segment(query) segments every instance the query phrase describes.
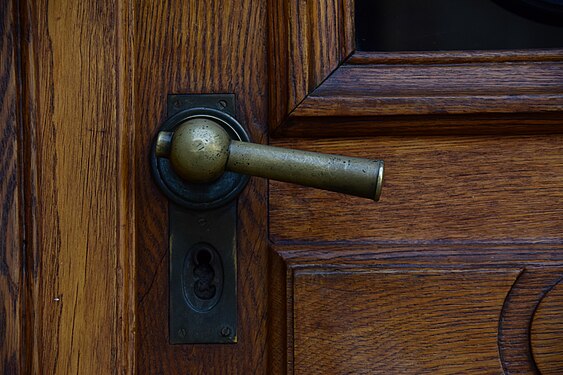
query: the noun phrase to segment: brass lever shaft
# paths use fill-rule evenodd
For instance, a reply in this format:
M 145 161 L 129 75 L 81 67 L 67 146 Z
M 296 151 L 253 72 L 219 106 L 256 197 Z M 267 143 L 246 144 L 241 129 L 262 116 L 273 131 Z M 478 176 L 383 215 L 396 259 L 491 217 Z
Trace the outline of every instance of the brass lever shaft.
M 157 157 L 168 157 L 175 172 L 186 181 L 196 183 L 205 183 L 213 181 L 227 171 L 256 176 L 287 182 L 378 200 L 381 193 L 384 165 L 383 161 L 326 154 L 282 148 L 232 140 L 224 129 L 212 120 L 204 118 L 196 118 L 187 121 L 178 126 L 174 132 L 161 132 L 158 136 L 156 148 Z

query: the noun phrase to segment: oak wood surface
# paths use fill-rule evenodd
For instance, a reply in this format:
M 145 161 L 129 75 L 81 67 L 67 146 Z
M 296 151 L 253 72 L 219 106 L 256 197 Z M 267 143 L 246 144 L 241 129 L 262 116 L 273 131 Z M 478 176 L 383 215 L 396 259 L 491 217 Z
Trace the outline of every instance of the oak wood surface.
M 394 136 L 427 136 L 446 135 L 454 137 L 472 135 L 490 135 L 494 136 L 503 135 L 548 134 L 563 133 L 563 115 L 558 112 L 544 112 L 540 113 L 514 113 L 509 115 L 500 113 L 453 115 L 444 114 L 428 115 L 392 115 L 372 117 L 367 116 L 341 117 L 290 117 L 275 134 L 273 138 L 340 138 L 355 137 Z
M 134 369 L 134 255 L 132 189 L 133 157 L 130 147 L 133 137 L 130 82 L 130 9 L 126 2 L 23 2 L 18 2 L 17 14 L 21 35 L 18 50 L 21 54 L 18 88 L 21 122 L 25 203 L 21 214 L 25 219 L 25 317 L 22 323 L 25 335 L 21 367 L 23 373 L 65 374 L 70 373 L 132 373 Z
M 293 111 L 292 115 L 301 117 L 312 116 L 342 116 L 349 117 L 358 116 L 451 114 L 508 113 L 563 111 L 563 62 L 529 62 L 477 63 L 427 65 L 423 64 L 408 65 L 388 64 L 361 65 L 347 64 L 342 65 L 319 87 L 310 93 L 306 99 Z
M 275 130 L 283 123 L 296 106 L 351 54 L 354 48 L 354 31 L 353 0 L 298 1 L 292 0 L 270 0 L 268 16 L 269 40 L 269 64 L 268 69 L 270 84 L 269 115 L 270 129 Z
M 19 137 L 19 125 L 17 79 L 18 65 L 17 52 L 18 37 L 17 26 L 17 9 L 14 1 L 7 1 L 0 13 L 0 164 L 0 374 L 21 374 L 22 350 L 25 340 L 21 322 L 22 318 L 23 294 L 22 285 L 23 281 L 22 224 L 20 215 L 22 203 L 22 171 L 20 163 L 21 144 Z
M 267 185 L 264 180 L 253 179 L 238 200 L 238 232 L 237 236 L 238 276 L 238 343 L 234 345 L 170 345 L 168 339 L 168 228 L 167 199 L 152 181 L 147 158 L 154 135 L 165 118 L 166 99 L 168 94 L 219 93 L 234 93 L 236 97 L 236 117 L 249 131 L 254 142 L 264 143 L 266 139 L 267 93 L 267 16 L 265 3 L 248 0 L 224 1 L 147 1 L 135 1 L 135 88 L 136 128 L 135 153 L 141 160 L 136 178 L 137 240 L 137 338 L 138 345 L 137 360 L 139 373 L 156 374 L 200 374 L 229 373 L 252 374 L 266 373 L 267 357 L 267 222 L 266 199 Z
M 557 326 L 562 303 L 556 286 L 562 275 L 563 166 L 561 128 L 560 51 L 382 55 L 361 53 L 339 66 L 353 51 L 353 1 L 341 0 L 210 1 L 30 2 L 12 2 L 2 15 L 0 144 L 4 153 L 0 174 L 2 249 L 0 261 L 0 292 L 4 298 L 0 315 L 1 361 L 7 373 L 134 373 L 169 374 L 255 373 L 370 372 L 374 357 L 382 357 L 389 368 L 436 373 L 476 368 L 477 372 L 534 373 L 560 369 Z M 246 126 L 255 142 L 268 142 L 268 125 L 280 138 L 271 140 L 275 145 L 386 159 L 387 178 L 380 204 L 253 178 L 239 199 L 238 252 L 239 343 L 235 345 L 169 345 L 167 336 L 168 294 L 167 200 L 152 182 L 146 157 L 157 128 L 165 118 L 166 96 L 172 93 L 236 93 L 237 118 Z M 380 89 L 412 103 L 388 112 L 369 106 L 363 114 L 349 104 L 360 101 L 376 102 L 379 91 L 361 81 L 384 82 Z M 436 100 L 443 91 L 466 98 L 456 105 Z M 320 92 L 326 98 L 323 112 L 307 105 Z M 472 71 L 482 86 L 458 77 Z M 410 80 L 398 81 L 392 70 L 410 74 Z M 346 94 L 350 102 L 338 104 L 334 94 Z M 402 327 L 399 312 L 414 319 Z M 493 104 L 479 95 L 483 84 Z M 423 342 L 426 333 L 435 334 L 432 344 Z M 370 139 L 375 134 L 403 134 Z M 315 139 L 322 136 L 338 136 L 342 139 Z
M 432 270 L 387 269 L 373 271 L 324 271 L 296 270 L 294 274 L 294 373 L 299 374 L 330 374 L 447 373 L 467 373 L 496 374 L 503 372 L 498 356 L 498 321 L 504 300 L 520 271 L 515 269 Z
M 270 237 L 275 241 L 302 241 L 321 242 L 332 241 L 421 242 L 425 241 L 532 242 L 561 243 L 563 231 L 563 139 L 561 135 L 540 135 L 536 136 L 418 137 L 383 137 L 316 140 L 310 139 L 283 139 L 272 141 L 274 145 L 331 153 L 385 160 L 386 166 L 382 195 L 378 203 L 278 182 L 270 182 Z
M 530 325 L 537 307 L 550 289 L 559 282 L 563 271 L 561 245 L 515 244 L 492 245 L 478 244 L 386 244 L 350 242 L 345 244 L 286 243 L 274 245 L 273 269 L 277 277 L 271 284 L 277 298 L 272 300 L 274 306 L 283 316 L 275 318 L 281 335 L 271 337 L 282 359 L 275 362 L 274 373 L 293 373 L 295 366 L 302 365 L 300 373 L 319 372 L 325 362 L 332 367 L 332 373 L 375 373 L 386 370 L 391 373 L 459 373 L 462 366 L 466 373 L 537 373 L 530 340 Z M 498 293 L 494 279 L 505 272 L 515 275 L 502 298 L 479 298 L 474 307 L 469 307 L 465 298 L 480 293 Z M 469 345 L 466 339 L 483 331 L 477 328 L 488 326 L 495 337 L 495 351 L 489 351 L 489 365 L 480 367 L 484 362 L 475 363 L 467 360 L 491 345 L 492 337 L 479 336 L 477 345 Z M 308 335 L 301 335 L 301 344 L 314 352 L 318 346 L 324 347 L 309 359 L 302 351 L 301 364 L 297 364 L 297 338 L 304 329 L 296 329 L 297 309 L 307 310 L 298 318 L 307 322 Z M 428 324 L 419 340 L 411 341 L 407 347 L 401 347 L 417 330 L 417 326 Z M 295 297 L 307 290 L 299 307 Z M 409 325 L 410 319 L 419 319 L 423 316 L 429 320 L 422 319 L 415 325 Z M 421 293 L 420 286 L 433 289 L 430 293 Z M 403 349 L 395 357 L 388 354 L 399 348 Z M 451 281 L 431 280 L 438 275 Z M 425 314 L 436 306 L 442 307 L 436 309 L 436 314 Z M 466 330 L 457 330 L 464 324 L 474 328 Z M 445 321 L 460 319 L 460 315 L 466 318 L 451 324 Z M 309 278 L 306 282 L 295 281 L 302 276 Z M 376 285 L 369 284 L 372 277 L 378 278 Z M 487 306 L 496 311 L 495 316 L 486 314 L 491 311 Z M 392 313 L 412 309 L 403 315 Z M 309 338 L 315 338 L 315 345 L 309 342 Z M 401 327 L 391 322 L 404 322 Z M 434 351 L 443 345 L 449 348 Z M 356 293 L 356 288 L 363 288 L 361 293 Z M 382 361 L 387 367 L 377 367 Z M 556 348 L 544 345 L 553 352 Z
M 542 325 L 550 341 L 530 341 L 534 313 L 543 297 L 561 278 L 563 221 L 561 192 L 563 167 L 561 134 L 520 135 L 450 136 L 416 136 L 332 139 L 272 139 L 274 145 L 324 152 L 385 159 L 386 177 L 380 202 L 372 203 L 338 194 L 297 187 L 270 181 L 270 237 L 273 243 L 271 309 L 284 315 L 272 320 L 272 346 L 281 358 L 271 362 L 275 373 L 321 373 L 328 368 L 330 373 L 538 373 L 538 368 L 558 368 L 555 314 Z M 452 297 L 448 290 L 466 290 L 455 283 L 462 279 L 456 270 L 512 269 L 518 273 L 501 293 L 491 277 L 479 276 L 463 295 L 467 296 L 485 286 L 483 290 L 498 292 L 494 318 L 481 308 L 495 300 L 485 296 L 475 308 L 465 309 L 463 302 Z M 431 275 L 438 268 L 452 281 L 431 283 L 432 292 L 420 293 L 408 281 L 413 271 Z M 417 317 L 435 307 L 441 315 L 430 314 L 422 336 L 417 340 L 409 341 L 425 322 L 397 327 L 402 306 L 412 308 L 404 319 Z M 445 322 L 471 313 L 465 331 L 462 323 Z M 488 324 L 491 329 L 489 338 L 472 336 Z M 372 273 L 394 275 L 374 282 L 367 281 Z M 479 350 L 489 347 L 488 356 L 474 362 L 469 359 L 483 354 Z M 550 310 L 559 312 L 562 302 L 555 298 Z M 448 337 L 431 334 L 443 330 Z M 424 298 L 431 298 L 434 304 L 426 305 Z M 475 345 L 468 344 L 470 337 L 476 338 Z M 544 357 L 531 354 L 544 351 Z

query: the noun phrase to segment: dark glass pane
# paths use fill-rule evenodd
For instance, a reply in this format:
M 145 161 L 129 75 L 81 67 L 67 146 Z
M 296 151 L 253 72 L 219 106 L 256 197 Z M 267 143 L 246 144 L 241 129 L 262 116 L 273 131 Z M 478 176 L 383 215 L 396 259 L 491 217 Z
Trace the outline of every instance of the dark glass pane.
M 514 49 L 563 47 L 563 0 L 382 0 L 356 0 L 356 39 L 357 49 L 361 51 L 420 51 Z

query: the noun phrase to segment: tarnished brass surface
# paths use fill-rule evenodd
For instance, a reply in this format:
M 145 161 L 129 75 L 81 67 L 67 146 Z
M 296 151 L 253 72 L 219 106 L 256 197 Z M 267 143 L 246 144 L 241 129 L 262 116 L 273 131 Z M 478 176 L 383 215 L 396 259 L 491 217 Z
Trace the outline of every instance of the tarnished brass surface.
M 155 152 L 156 152 L 156 156 L 161 157 L 167 157 L 170 153 L 170 149 L 172 141 L 172 138 L 174 134 L 173 132 L 164 131 L 160 131 L 158 135 L 156 143 L 156 147 Z
M 190 182 L 201 183 L 213 181 L 226 171 L 262 177 L 368 198 L 377 201 L 381 193 L 384 165 L 383 161 L 317 153 L 269 146 L 231 140 L 224 129 L 209 119 L 196 118 L 179 125 L 171 138 L 166 134 L 159 134 L 156 148 L 160 157 L 168 157 L 178 175 Z
M 383 167 L 383 162 L 371 160 L 303 151 L 242 142 L 232 141 L 230 147 L 230 155 L 226 169 L 234 172 L 269 178 L 275 180 L 288 182 L 378 200 L 381 190 Z
M 173 135 L 169 154 L 170 161 L 176 173 L 190 182 L 199 183 L 211 182 L 221 176 L 224 172 L 229 156 L 229 146 L 231 139 L 225 130 L 210 119 L 200 118 L 196 118 L 185 122 L 176 129 Z

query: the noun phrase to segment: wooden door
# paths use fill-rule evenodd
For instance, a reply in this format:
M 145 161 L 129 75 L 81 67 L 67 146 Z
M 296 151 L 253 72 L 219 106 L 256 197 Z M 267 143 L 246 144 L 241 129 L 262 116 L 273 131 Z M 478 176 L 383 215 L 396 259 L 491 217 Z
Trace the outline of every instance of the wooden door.
M 408 373 L 561 373 L 563 364 L 563 247 L 563 75 L 562 50 L 434 53 L 366 53 L 354 51 L 353 0 L 120 1 L 40 2 L 8 0 L 2 8 L 1 176 L 0 189 L 2 199 L 0 347 L 3 373 L 275 374 Z M 147 154 L 156 131 L 166 116 L 166 96 L 175 93 L 235 93 L 237 115 L 255 142 L 386 160 L 386 179 L 380 203 L 254 178 L 238 199 L 238 343 L 233 345 L 170 345 L 167 338 L 168 290 L 167 200 L 151 179 Z

